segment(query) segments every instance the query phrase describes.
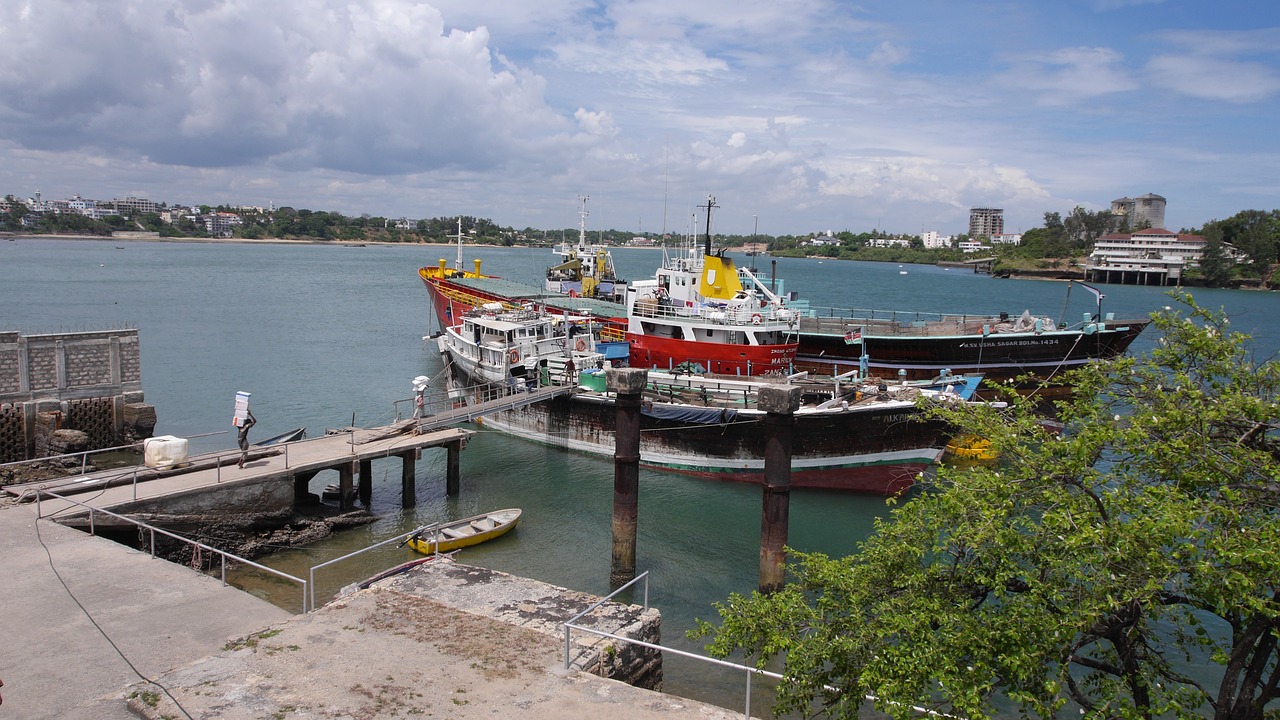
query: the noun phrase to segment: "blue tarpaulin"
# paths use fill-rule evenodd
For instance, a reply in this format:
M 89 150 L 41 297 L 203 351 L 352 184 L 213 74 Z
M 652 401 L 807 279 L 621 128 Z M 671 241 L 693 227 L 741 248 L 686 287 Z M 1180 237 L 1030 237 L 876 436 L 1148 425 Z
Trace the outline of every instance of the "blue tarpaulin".
M 736 411 L 731 409 L 715 408 L 703 408 L 644 403 L 641 407 L 641 414 L 660 419 L 687 423 L 714 424 L 732 422 L 736 416 Z

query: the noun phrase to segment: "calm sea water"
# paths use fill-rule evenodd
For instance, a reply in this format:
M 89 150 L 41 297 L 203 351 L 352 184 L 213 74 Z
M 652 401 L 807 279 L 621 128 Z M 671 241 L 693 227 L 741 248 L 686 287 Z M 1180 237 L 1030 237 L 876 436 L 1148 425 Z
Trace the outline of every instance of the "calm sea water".
M 411 378 L 440 371 L 440 359 L 422 337 L 431 331 L 428 297 L 415 272 L 421 266 L 456 257 L 456 248 L 436 246 L 343 246 L 92 241 L 22 238 L 0 243 L 0 329 L 29 333 L 135 327 L 141 332 L 143 391 L 158 413 L 157 433 L 191 438 L 193 453 L 234 447 L 229 427 L 235 391 L 251 391 L 258 439 L 302 425 L 314 437 L 329 427 L 380 425 L 393 419 L 392 402 L 412 397 Z M 444 451 L 425 452 L 418 468 L 418 507 L 399 508 L 399 459 L 374 463 L 373 509 L 381 520 L 310 547 L 276 554 L 267 563 L 304 578 L 309 567 L 428 523 L 516 505 L 526 511 L 519 529 L 505 538 L 461 552 L 458 560 L 596 594 L 608 593 L 613 464 L 481 431 L 462 455 L 462 491 L 456 499 L 444 496 Z M 642 470 L 637 567 L 651 572 L 651 602 L 663 612 L 664 642 L 678 648 L 699 649 L 683 637 L 696 617 L 714 619 L 713 603 L 757 585 L 761 497 L 759 488 Z M 776 273 L 813 305 L 922 311 L 1038 313 L 1074 320 L 1094 308 L 1092 297 L 1077 288 L 1064 312 L 1065 282 L 1003 280 L 930 266 L 779 258 Z M 883 498 L 797 490 L 791 496 L 790 545 L 806 550 L 849 555 L 887 509 Z M 1280 351 L 1280 298 L 1269 292 L 1196 290 L 1197 302 L 1230 313 L 1235 329 L 1253 334 L 1260 359 Z M 668 657 L 666 688 L 673 693 L 739 706 L 741 677 L 702 670 Z M 554 258 L 548 250 L 466 248 L 463 260 L 482 259 L 484 272 L 534 283 Z M 409 550 L 389 548 L 318 573 L 317 598 L 330 597 L 339 587 L 410 558 Z M 1141 316 L 1172 302 L 1161 287 L 1104 286 L 1103 312 Z M 614 254 L 621 275 L 637 279 L 650 276 L 662 256 L 659 250 L 620 250 Z M 244 577 L 253 590 L 288 608 L 299 607 L 297 590 L 265 578 Z M 313 493 L 337 476 L 326 472 L 313 480 Z M 1132 350 L 1145 352 L 1156 338 L 1144 334 Z M 762 274 L 769 274 L 772 258 L 756 258 Z

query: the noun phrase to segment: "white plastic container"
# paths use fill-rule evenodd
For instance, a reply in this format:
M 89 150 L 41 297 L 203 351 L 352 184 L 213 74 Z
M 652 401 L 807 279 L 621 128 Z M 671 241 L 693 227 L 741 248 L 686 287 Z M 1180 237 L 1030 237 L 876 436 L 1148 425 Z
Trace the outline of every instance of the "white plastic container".
M 151 468 L 167 468 L 186 462 L 188 455 L 188 439 L 172 436 L 157 436 L 144 441 L 144 466 Z

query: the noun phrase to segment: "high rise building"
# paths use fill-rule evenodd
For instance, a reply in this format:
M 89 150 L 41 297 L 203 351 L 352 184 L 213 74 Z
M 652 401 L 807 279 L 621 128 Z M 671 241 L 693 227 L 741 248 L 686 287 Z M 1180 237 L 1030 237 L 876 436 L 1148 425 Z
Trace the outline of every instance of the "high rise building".
M 1127 228 L 1131 231 L 1144 228 L 1164 229 L 1165 219 L 1166 198 L 1152 193 L 1148 193 L 1137 198 L 1122 197 L 1111 202 L 1111 211 L 1114 218 L 1114 225 L 1116 229 L 1123 227 Z
M 991 237 L 1004 234 L 1003 210 L 996 208 L 972 208 L 970 212 L 969 227 L 969 237 L 974 238 L 981 236 Z

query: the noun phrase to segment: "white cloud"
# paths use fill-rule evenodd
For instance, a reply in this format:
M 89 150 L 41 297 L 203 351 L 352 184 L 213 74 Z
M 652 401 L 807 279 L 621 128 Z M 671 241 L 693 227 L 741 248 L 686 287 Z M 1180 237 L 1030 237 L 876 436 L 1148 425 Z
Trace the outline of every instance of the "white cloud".
M 588 111 L 580 107 L 575 113 L 575 117 L 578 121 L 580 128 L 585 132 L 592 135 L 607 136 L 611 137 L 618 135 L 619 131 L 615 124 L 612 116 L 606 112 L 594 112 Z
M 1007 58 L 1012 67 L 996 78 L 1003 84 L 1017 90 L 1032 92 L 1037 102 L 1048 105 L 1068 104 L 1087 98 L 1092 98 L 1136 89 L 1139 85 L 1122 65 L 1123 55 L 1115 50 L 1102 47 L 1072 47 L 1041 53 Z
M 453 166 L 493 167 L 571 129 L 572 125 L 545 106 L 542 78 L 522 69 L 496 69 L 486 29 L 445 31 L 441 15 L 432 7 L 407 0 L 378 0 L 359 6 L 331 0 L 312 4 L 305 13 L 288 5 L 232 0 L 218 3 L 142 0 L 127 8 L 56 3 L 36 5 L 25 22 L 0 24 L 0 112 L 6 134 L 30 146 L 50 149 L 93 148 L 136 153 L 170 165 L 227 166 L 272 162 L 288 167 L 317 167 L 375 175 Z
M 1274 96 L 1280 89 L 1280 75 L 1273 62 L 1269 64 L 1261 59 L 1267 56 L 1275 56 L 1280 48 L 1280 28 L 1265 28 L 1248 31 L 1220 31 L 1198 32 L 1174 31 L 1156 33 L 1153 37 L 1166 51 L 1153 56 L 1147 64 L 1146 71 L 1152 83 L 1170 90 L 1193 97 L 1239 103 L 1257 102 Z
M 1269 98 L 1280 92 L 1280 75 L 1272 68 L 1257 62 L 1240 62 L 1204 56 L 1180 56 L 1166 55 L 1153 58 L 1146 67 L 1152 82 L 1179 93 L 1199 98 L 1239 103 L 1252 102 Z

